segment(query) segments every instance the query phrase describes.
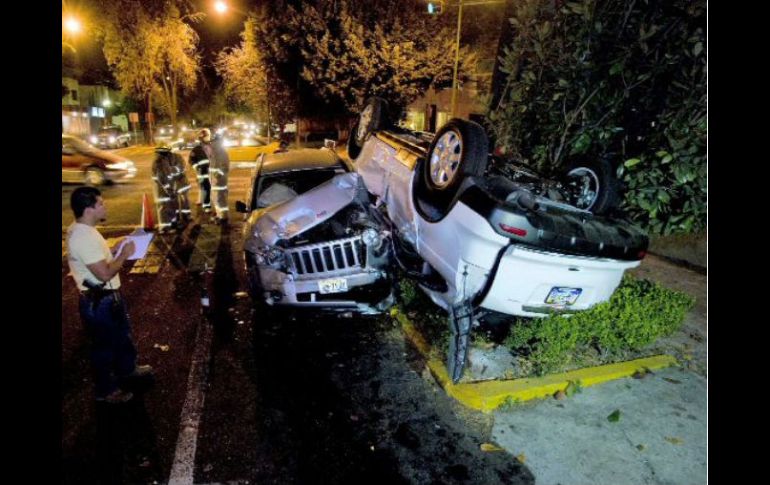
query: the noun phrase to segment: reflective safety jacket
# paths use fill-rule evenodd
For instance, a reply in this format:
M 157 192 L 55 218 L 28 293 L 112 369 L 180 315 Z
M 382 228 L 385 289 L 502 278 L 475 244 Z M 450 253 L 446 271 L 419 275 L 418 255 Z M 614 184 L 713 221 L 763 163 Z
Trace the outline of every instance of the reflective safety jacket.
M 169 152 L 157 153 L 152 165 L 151 173 L 153 181 L 156 186 L 158 194 L 165 194 L 168 196 L 175 196 L 176 192 L 173 185 L 178 175 L 178 170 L 174 168 L 173 154 Z
M 189 156 L 189 163 L 195 171 L 199 184 L 204 180 L 209 178 L 209 168 L 211 161 L 214 156 L 214 150 L 210 143 L 198 143 L 192 150 Z
M 210 160 L 209 170 L 209 174 L 211 178 L 212 192 L 218 189 L 222 190 L 227 188 L 230 162 L 228 154 L 220 140 L 219 140 L 209 145 L 212 149 L 213 155 Z

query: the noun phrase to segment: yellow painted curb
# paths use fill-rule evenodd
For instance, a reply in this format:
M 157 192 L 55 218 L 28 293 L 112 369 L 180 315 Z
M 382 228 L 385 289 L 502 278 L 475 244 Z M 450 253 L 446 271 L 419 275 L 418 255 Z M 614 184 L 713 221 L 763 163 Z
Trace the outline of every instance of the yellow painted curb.
M 507 401 L 521 402 L 538 398 L 549 397 L 559 390 L 565 390 L 570 383 L 579 381 L 581 386 L 586 387 L 617 379 L 631 376 L 638 371 L 645 369 L 653 370 L 674 365 L 678 362 L 674 357 L 667 355 L 660 355 L 623 362 L 592 367 L 539 377 L 455 384 L 451 382 L 443 362 L 436 358 L 430 356 L 430 346 L 409 319 L 395 308 L 391 312 L 391 316 L 399 322 L 408 338 L 422 355 L 428 359 L 427 365 L 436 380 L 448 394 L 466 406 L 488 413 Z

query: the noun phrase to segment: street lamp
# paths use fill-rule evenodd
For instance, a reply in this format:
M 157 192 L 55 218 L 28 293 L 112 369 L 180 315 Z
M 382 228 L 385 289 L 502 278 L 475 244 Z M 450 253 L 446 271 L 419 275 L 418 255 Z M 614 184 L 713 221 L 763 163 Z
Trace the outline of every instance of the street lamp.
M 220 1 L 216 1 L 214 7 L 216 12 L 220 14 L 224 14 L 228 9 L 228 5 L 223 1 L 219 0 Z
M 72 35 L 76 35 L 80 33 L 82 29 L 81 22 L 75 17 L 70 15 L 69 17 L 65 19 L 64 24 L 65 30 Z
M 455 47 L 455 60 L 453 76 L 451 104 L 451 117 L 455 117 L 458 86 L 458 78 L 459 56 L 463 6 L 469 6 L 504 3 L 508 0 L 474 0 L 468 1 L 458 0 L 457 6 L 458 8 L 458 18 Z M 443 1 L 436 2 L 432 1 L 428 3 L 428 12 L 432 14 L 438 14 L 442 13 Z

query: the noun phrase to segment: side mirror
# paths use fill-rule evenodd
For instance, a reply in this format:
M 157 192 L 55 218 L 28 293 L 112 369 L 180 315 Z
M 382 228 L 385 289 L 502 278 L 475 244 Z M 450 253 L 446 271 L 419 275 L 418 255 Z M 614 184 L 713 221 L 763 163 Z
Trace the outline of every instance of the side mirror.
M 333 150 L 336 148 L 337 144 L 338 143 L 334 140 L 330 139 L 324 139 L 324 147 Z
M 237 200 L 235 205 L 236 211 L 240 213 L 244 213 L 245 214 L 249 212 L 245 203 L 239 200 Z

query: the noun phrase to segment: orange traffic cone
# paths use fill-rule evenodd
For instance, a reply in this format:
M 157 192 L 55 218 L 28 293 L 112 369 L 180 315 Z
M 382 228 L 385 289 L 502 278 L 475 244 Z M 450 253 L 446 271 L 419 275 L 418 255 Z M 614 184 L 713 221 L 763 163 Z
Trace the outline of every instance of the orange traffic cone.
M 141 224 L 145 232 L 154 230 L 154 221 L 153 210 L 148 197 L 146 193 L 144 193 L 142 203 L 142 211 Z

